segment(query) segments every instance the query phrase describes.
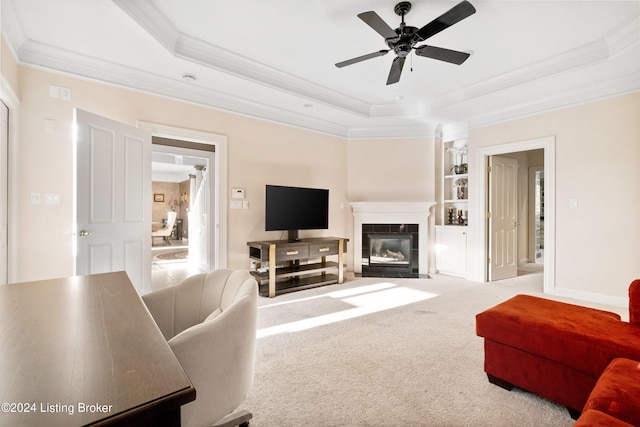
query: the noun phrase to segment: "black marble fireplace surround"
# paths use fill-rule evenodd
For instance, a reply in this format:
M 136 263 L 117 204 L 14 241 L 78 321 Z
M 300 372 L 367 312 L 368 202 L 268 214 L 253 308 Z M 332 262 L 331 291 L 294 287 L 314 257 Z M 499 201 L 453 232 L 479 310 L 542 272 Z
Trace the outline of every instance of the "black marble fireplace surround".
M 418 224 L 362 224 L 362 277 L 419 278 L 419 272 Z

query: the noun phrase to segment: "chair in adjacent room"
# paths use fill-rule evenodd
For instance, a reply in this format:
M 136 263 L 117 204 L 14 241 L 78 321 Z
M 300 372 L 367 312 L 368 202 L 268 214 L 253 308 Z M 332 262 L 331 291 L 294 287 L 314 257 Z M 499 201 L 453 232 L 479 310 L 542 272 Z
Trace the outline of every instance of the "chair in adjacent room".
M 255 355 L 257 315 L 257 281 L 246 271 L 222 269 L 189 277 L 178 285 L 151 292 L 141 296 L 172 350 L 196 389 L 196 400 L 183 406 L 181 410 L 182 426 L 247 426 L 253 415 L 245 410 L 234 412 L 243 401 L 253 382 Z
M 152 232 L 152 245 L 154 237 L 163 237 L 166 244 L 170 245 L 169 235 L 171 236 L 177 217 L 177 213 L 174 211 L 169 211 L 167 215 L 168 215 L 167 220 L 167 224 L 161 229 Z

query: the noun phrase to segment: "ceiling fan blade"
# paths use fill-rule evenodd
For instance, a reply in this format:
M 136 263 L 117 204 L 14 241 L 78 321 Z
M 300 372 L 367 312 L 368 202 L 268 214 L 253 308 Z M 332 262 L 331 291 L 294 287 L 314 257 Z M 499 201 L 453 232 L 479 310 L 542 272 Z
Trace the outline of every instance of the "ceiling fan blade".
M 415 33 L 414 38 L 417 41 L 425 40 L 442 31 L 452 25 L 470 16 L 476 12 L 476 9 L 468 1 L 464 0 L 449 10 L 420 29 Z
M 372 11 L 367 11 L 369 12 L 364 12 L 357 15 L 359 18 L 367 24 L 384 38 L 386 39 L 391 38 L 396 38 L 398 35 L 376 12 Z
M 388 50 L 381 50 L 376 52 L 375 52 L 347 60 L 340 62 L 335 64 L 336 67 L 340 68 L 373 58 L 385 55 L 390 51 Z
M 466 61 L 470 55 L 469 53 L 452 50 L 433 46 L 424 45 L 414 49 L 417 55 L 430 58 L 455 64 L 459 65 Z
M 405 57 L 396 57 L 393 61 L 388 77 L 387 84 L 388 85 L 396 83 L 400 80 L 400 78 L 405 60 Z

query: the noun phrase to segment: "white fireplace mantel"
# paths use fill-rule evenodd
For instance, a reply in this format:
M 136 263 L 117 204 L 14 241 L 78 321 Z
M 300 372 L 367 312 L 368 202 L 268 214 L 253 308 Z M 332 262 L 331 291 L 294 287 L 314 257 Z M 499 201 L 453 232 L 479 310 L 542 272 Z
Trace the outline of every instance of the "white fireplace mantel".
M 419 266 L 419 274 L 428 274 L 429 246 L 428 236 L 430 208 L 437 202 L 349 202 L 353 209 L 354 223 L 354 273 L 362 273 L 362 224 L 418 224 Z

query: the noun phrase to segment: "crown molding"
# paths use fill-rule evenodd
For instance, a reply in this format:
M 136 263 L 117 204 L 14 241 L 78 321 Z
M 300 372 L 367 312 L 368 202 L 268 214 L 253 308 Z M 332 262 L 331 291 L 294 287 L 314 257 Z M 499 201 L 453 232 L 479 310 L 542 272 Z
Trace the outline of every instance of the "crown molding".
M 268 66 L 179 31 L 170 22 L 152 2 L 137 0 L 130 1 L 118 0 L 111 0 L 116 4 L 175 56 L 211 67 L 254 82 L 312 100 L 364 117 L 370 117 L 370 104 L 290 74 Z
M 399 124 L 394 126 L 366 127 L 349 127 L 347 134 L 347 138 L 351 140 L 382 139 L 416 138 L 435 137 L 438 123 L 429 123 L 425 122 L 424 124 L 406 125 Z
M 367 118 L 408 117 L 430 119 L 440 111 L 461 103 L 554 76 L 606 60 L 638 40 L 638 17 L 632 17 L 627 23 L 605 38 L 593 41 L 578 48 L 561 53 L 474 85 L 447 93 L 430 101 L 428 105 L 382 104 L 372 105 L 257 62 L 189 35 L 175 28 L 156 6 L 151 2 L 140 0 L 112 0 L 144 28 L 174 55 L 189 60 L 250 80 L 254 82 L 312 100 L 334 108 Z M 353 130 L 352 134 L 370 134 L 365 130 Z M 415 133 L 404 129 L 400 132 L 413 135 Z M 589 85 L 585 85 L 585 90 L 589 91 Z
M 116 5 L 135 21 L 148 33 L 169 51 L 174 52 L 180 32 L 172 23 L 152 2 L 135 0 L 111 0 Z
M 2 34 L 6 36 L 9 45 L 15 58 L 18 58 L 17 51 L 22 44 L 26 42 L 27 38 L 23 32 L 12 3 L 7 0 L 2 0 L 0 7 L 1 8 L 0 19 L 0 29 Z
M 443 142 L 451 141 L 455 141 L 464 139 L 468 139 L 469 133 L 469 127 L 468 123 L 464 122 L 457 123 L 452 123 L 446 124 L 441 127 L 441 138 Z
M 501 110 L 493 111 L 483 115 L 477 115 L 469 118 L 468 124 L 471 129 L 525 117 L 565 108 L 598 100 L 640 91 L 640 70 L 607 79 L 602 79 L 596 82 L 592 82 L 587 91 L 584 86 L 555 93 L 546 97 L 538 98 L 534 101 L 513 106 Z
M 138 91 L 150 93 L 214 108 L 268 121 L 287 125 L 343 138 L 347 136 L 347 127 L 342 125 L 262 104 L 217 90 L 184 82 L 87 56 L 28 40 L 20 50 L 20 61 L 30 65 L 69 74 L 75 77 L 81 77 L 108 83 Z

